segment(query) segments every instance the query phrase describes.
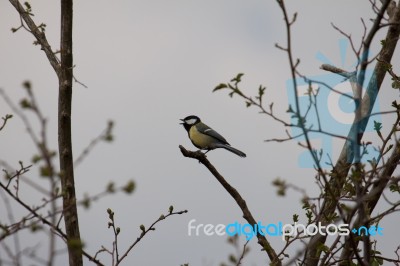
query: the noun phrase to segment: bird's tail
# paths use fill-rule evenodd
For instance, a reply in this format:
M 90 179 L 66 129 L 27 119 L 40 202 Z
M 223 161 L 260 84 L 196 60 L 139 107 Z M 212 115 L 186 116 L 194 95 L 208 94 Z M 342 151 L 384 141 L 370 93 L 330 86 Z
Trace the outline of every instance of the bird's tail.
M 218 145 L 218 146 L 227 150 L 231 152 L 236 154 L 237 155 L 241 157 L 246 157 L 246 154 L 239 150 L 228 145 L 224 144 L 222 145 Z

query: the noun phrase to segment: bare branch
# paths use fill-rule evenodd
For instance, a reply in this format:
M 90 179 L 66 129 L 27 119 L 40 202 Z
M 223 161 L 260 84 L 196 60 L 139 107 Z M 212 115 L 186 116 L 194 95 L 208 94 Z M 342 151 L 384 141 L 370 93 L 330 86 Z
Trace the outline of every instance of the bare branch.
M 74 163 L 75 167 L 79 165 L 94 147 L 101 141 L 112 141 L 113 139 L 112 131 L 114 124 L 114 122 L 113 121 L 109 121 L 106 128 L 102 131 L 100 135 L 93 139 L 89 144 L 82 152 L 75 161 Z
M 214 176 L 217 180 L 225 189 L 229 193 L 239 206 L 243 213 L 243 217 L 249 224 L 253 225 L 257 223 L 252 214 L 247 206 L 246 202 L 235 188 L 230 185 L 225 179 L 210 162 L 205 155 L 205 154 L 200 151 L 195 152 L 186 150 L 181 144 L 179 147 L 183 155 L 183 156 L 191 158 L 196 159 L 208 169 Z M 281 265 L 281 262 L 278 257 L 276 253 L 265 236 L 257 232 L 258 242 L 261 246 L 267 253 L 273 265 Z
M 350 141 L 346 141 L 339 158 L 333 170 L 333 172 L 329 187 L 332 187 L 335 197 L 327 199 L 324 202 L 321 212 L 328 216 L 334 212 L 336 208 L 338 198 L 341 193 L 345 179 L 350 169 L 351 163 L 354 158 L 354 154 L 352 150 Z M 361 123 L 361 125 L 355 125 L 360 123 L 355 122 L 350 131 L 349 136 L 353 136 L 356 132 L 358 135 L 358 139 L 361 139 L 368 119 L 386 73 L 386 69 L 383 64 L 378 61 L 375 67 L 373 75 L 368 85 L 367 90 L 362 100 L 361 106 L 368 106 L 366 113 L 362 113 L 362 117 L 366 117 L 365 122 Z M 397 25 L 393 25 L 389 27 L 386 37 L 385 44 L 380 53 L 380 59 L 386 62 L 390 62 L 397 44 L 400 31 L 400 27 Z M 389 3 L 389 1 L 387 0 L 383 5 L 364 43 L 364 47 L 363 56 L 361 60 L 361 67 L 360 72 L 364 72 L 368 62 L 368 50 L 374 36 L 379 29 L 380 22 Z M 309 255 L 310 261 L 314 262 L 309 265 L 314 265 L 318 262 L 311 258 L 315 256 L 318 244 L 325 242 L 326 237 L 319 235 L 315 235 L 311 240 L 314 246 L 309 245 L 310 251 Z M 364 73 L 362 73 L 357 80 L 357 84 L 361 85 L 364 80 Z M 395 21 L 400 21 L 400 9 L 397 9 Z M 351 250 L 356 250 L 353 245 Z
M 66 243 L 69 240 L 67 234 L 66 234 L 58 227 L 54 225 L 49 221 L 40 215 L 37 211 L 33 209 L 27 204 L 23 201 L 15 196 L 5 185 L 0 182 L 0 187 L 20 205 L 36 218 L 44 224 L 48 226 L 61 237 Z M 94 258 L 85 251 L 83 249 L 81 250 L 80 250 L 85 257 L 94 262 L 98 265 L 103 265 L 100 261 Z
M 38 27 L 32 19 L 30 13 L 26 12 L 24 8 L 18 0 L 9 0 L 10 2 L 15 8 L 20 15 L 21 19 L 27 24 L 27 26 L 32 34 L 36 39 L 37 42 L 41 45 L 42 49 L 45 53 L 51 65 L 58 76 L 60 75 L 60 64 L 58 59 L 56 56 L 47 40 L 45 33 L 42 31 L 40 27 Z
M 173 215 L 179 215 L 187 213 L 189 211 L 185 210 L 176 212 L 173 212 L 173 208 L 172 205 L 169 209 L 169 213 L 166 215 L 162 214 L 161 216 L 146 229 L 143 224 L 142 226 L 141 224 L 140 228 L 142 231 L 141 235 L 136 239 L 136 240 L 127 250 L 121 257 L 119 261 L 117 256 L 117 260 L 116 265 L 118 265 L 126 258 L 129 253 L 139 241 L 143 239 L 143 238 L 148 232 L 156 230 L 154 226 L 161 221 Z
M 250 240 L 247 240 L 245 244 L 243 246 L 242 252 L 236 265 L 237 266 L 241 265 L 243 259 L 247 251 L 248 251 L 247 246 Z
M 6 114 L 3 118 L 2 116 L 3 123 L 0 127 L 0 131 L 4 128 L 8 120 L 12 118 L 13 116 L 10 114 Z
M 356 74 L 355 72 L 348 72 L 344 70 L 334 66 L 327 64 L 322 64 L 320 68 L 320 69 L 334 73 L 342 76 L 348 79 Z

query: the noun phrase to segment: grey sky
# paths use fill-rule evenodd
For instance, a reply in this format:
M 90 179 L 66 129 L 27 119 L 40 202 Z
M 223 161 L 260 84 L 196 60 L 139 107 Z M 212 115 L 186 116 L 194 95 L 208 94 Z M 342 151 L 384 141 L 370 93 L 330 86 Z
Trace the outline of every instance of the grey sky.
M 296 142 L 280 143 L 263 143 L 265 139 L 283 137 L 285 128 L 269 118 L 261 116 L 255 108 L 246 109 L 244 102 L 235 97 L 231 100 L 224 91 L 212 94 L 212 89 L 219 83 L 228 81 L 239 72 L 244 72 L 243 87 L 246 93 L 255 95 L 260 84 L 267 86 L 266 100 L 273 103 L 277 113 L 288 121 L 286 83 L 290 77 L 286 54 L 274 47 L 275 43 L 286 44 L 282 15 L 275 1 L 97 1 L 74 1 L 74 50 L 75 76 L 89 88 L 74 84 L 73 101 L 73 142 L 75 157 L 105 126 L 108 119 L 115 120 L 115 141 L 111 144 L 100 144 L 76 170 L 77 195 L 82 197 L 84 193 L 93 194 L 102 190 L 111 179 L 120 185 L 133 177 L 138 188 L 132 196 L 114 195 L 100 200 L 88 210 L 80 209 L 81 232 L 87 248 L 93 254 L 103 245 L 110 247 L 113 239 L 111 231 L 107 229 L 107 208 L 113 208 L 121 230 L 122 251 L 140 234 L 139 224 L 149 225 L 172 204 L 176 210 L 188 209 L 190 213 L 165 220 L 132 251 L 124 265 L 179 265 L 187 262 L 191 265 L 216 265 L 225 260 L 233 250 L 226 242 L 226 237 L 188 237 L 187 222 L 196 218 L 196 223 L 227 224 L 237 221 L 244 223 L 240 210 L 235 203 L 203 166 L 182 156 L 178 148 L 179 143 L 193 150 L 186 132 L 179 124 L 179 119 L 195 113 L 225 137 L 235 147 L 249 155 L 244 159 L 222 150 L 213 151 L 207 154 L 211 161 L 246 200 L 255 217 L 266 223 L 282 221 L 289 224 L 295 212 L 305 221 L 300 202 L 301 194 L 291 193 L 284 198 L 277 196 L 270 182 L 278 176 L 302 187 L 312 194 L 316 192 L 313 170 L 299 167 L 298 158 L 302 150 Z M 349 50 L 342 65 L 338 43 L 343 37 L 330 26 L 331 21 L 353 36 L 358 44 L 362 31 L 361 16 L 369 27 L 373 16 L 369 1 L 327 1 L 310 0 L 306 1 L 287 1 L 289 12 L 298 11 L 298 20 L 293 28 L 294 55 L 301 59 L 300 72 L 311 76 L 326 74 L 318 68 L 322 62 L 315 57 L 320 52 L 339 67 L 349 68 L 354 59 Z M 49 118 L 49 136 L 52 147 L 57 148 L 57 84 L 56 76 L 40 48 L 32 45 L 33 37 L 22 29 L 13 35 L 10 29 L 19 25 L 19 16 L 8 1 L 1 1 L 0 6 L 0 85 L 16 103 L 22 96 L 21 82 L 30 80 L 42 109 Z M 19 159 L 28 163 L 33 153 L 33 146 L 20 121 L 14 117 L 0 135 L 0 158 L 16 166 Z M 59 46 L 59 2 L 32 0 L 34 21 L 47 23 L 46 34 L 54 50 Z M 266 258 L 254 239 L 250 244 L 251 252 L 243 265 L 265 265 Z M 396 231 L 384 236 L 383 249 L 389 255 L 398 243 L 399 235 Z M 396 95 L 385 82 L 387 88 L 379 98 L 381 108 L 385 110 Z M 1 99 L 0 104 L 0 117 L 11 112 Z M 277 237 L 271 241 L 274 246 L 282 246 L 283 242 Z M 399 53 L 393 61 L 399 70 Z M 392 222 L 383 222 L 388 232 Z M 26 189 L 27 198 L 36 198 Z M 334 141 L 335 147 L 341 147 L 341 142 Z M 338 148 L 331 157 L 336 158 Z M 32 170 L 33 179 L 37 172 Z

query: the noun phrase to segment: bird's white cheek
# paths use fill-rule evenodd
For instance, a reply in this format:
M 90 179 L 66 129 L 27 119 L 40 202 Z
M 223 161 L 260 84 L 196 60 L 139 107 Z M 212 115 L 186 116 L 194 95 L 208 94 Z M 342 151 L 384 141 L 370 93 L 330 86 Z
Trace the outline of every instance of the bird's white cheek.
M 196 123 L 196 119 L 188 119 L 190 120 L 185 120 L 185 123 L 189 125 L 192 125 Z

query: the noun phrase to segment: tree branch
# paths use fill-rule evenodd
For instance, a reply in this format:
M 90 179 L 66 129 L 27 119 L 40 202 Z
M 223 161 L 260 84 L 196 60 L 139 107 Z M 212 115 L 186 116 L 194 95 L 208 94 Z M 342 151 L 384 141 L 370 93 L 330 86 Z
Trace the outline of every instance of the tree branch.
M 181 211 L 173 212 L 173 207 L 171 206 L 170 205 L 169 212 L 167 215 L 162 214 L 161 216 L 146 229 L 143 224 L 142 226 L 141 224 L 140 228 L 142 231 L 141 235 L 137 238 L 135 242 L 132 244 L 131 245 L 121 257 L 119 260 L 117 252 L 117 260 L 116 265 L 119 265 L 122 261 L 122 260 L 126 258 L 129 253 L 134 247 L 137 243 L 143 239 L 145 235 L 151 231 L 152 231 L 156 230 L 154 226 L 161 221 L 173 215 L 179 215 L 187 213 L 189 211 L 185 210 Z M 118 250 L 115 251 L 118 252 Z
M 249 224 L 253 225 L 257 224 L 245 201 L 236 189 L 229 184 L 225 179 L 210 162 L 207 158 L 205 154 L 200 151 L 200 150 L 195 152 L 186 150 L 182 145 L 178 145 L 184 157 L 196 159 L 208 169 L 214 176 L 217 180 L 225 189 L 229 193 L 239 206 L 243 213 L 243 217 Z M 264 235 L 257 233 L 258 242 L 267 253 L 271 261 L 271 265 L 281 265 L 281 262 L 278 257 L 275 251 L 270 244 Z
M 75 266 L 83 265 L 81 252 L 82 246 L 80 235 L 75 191 L 73 158 L 72 145 L 71 122 L 72 89 L 73 77 L 72 29 L 73 23 L 73 0 L 61 0 L 61 44 L 60 48 L 61 58 L 61 66 L 59 78 L 58 118 L 58 137 L 60 164 L 60 172 L 63 195 L 63 211 L 66 230 L 69 241 L 68 246 L 69 260 L 69 264 Z
M 394 23 L 389 27 L 384 43 L 379 55 L 380 60 L 376 64 L 365 94 L 361 101 L 361 105 L 363 108 L 361 116 L 362 121 L 354 121 L 349 133 L 349 139 L 356 133 L 358 133 L 358 139 L 362 138 L 374 104 L 376 100 L 384 78 L 386 74 L 387 65 L 380 61 L 391 62 L 392 57 L 398 41 L 400 30 L 400 8 L 397 8 L 393 18 Z M 351 167 L 354 156 L 352 149 L 352 143 L 348 139 L 345 143 L 338 160 L 332 171 L 331 178 L 327 187 L 331 187 L 335 197 L 329 197 L 325 199 L 322 207 L 320 213 L 325 215 L 320 218 L 329 217 L 334 213 L 347 175 Z M 310 241 L 307 254 L 308 258 L 307 265 L 316 265 L 318 262 L 318 246 L 326 242 L 326 236 L 316 234 Z M 379 25 L 382 15 L 391 1 L 387 0 L 383 5 L 367 38 L 364 42 L 364 49 L 368 48 L 376 32 L 380 29 Z M 361 63 L 361 70 L 365 72 L 365 62 L 369 59 L 364 56 Z M 363 78 L 359 73 L 358 84 L 363 83 Z
M 3 123 L 0 127 L 0 131 L 4 128 L 8 120 L 12 118 L 13 116 L 9 114 L 6 114 L 5 117 L 2 117 Z
M 36 38 L 37 42 L 41 45 L 42 49 L 45 53 L 50 63 L 57 75 L 58 77 L 60 73 L 60 66 L 59 61 L 55 54 L 52 50 L 50 45 L 47 40 L 45 33 L 38 27 L 32 19 L 30 13 L 25 10 L 18 0 L 9 0 L 10 2 L 15 8 L 27 25 L 29 29 L 31 34 Z
M 48 226 L 61 237 L 64 241 L 68 242 L 68 236 L 59 228 L 43 217 L 34 209 L 29 206 L 23 201 L 19 198 L 14 195 L 5 185 L 0 182 L 0 186 L 6 193 L 23 207 L 31 214 L 40 221 L 44 224 Z M 94 257 L 93 257 L 83 250 L 81 250 L 81 253 L 91 261 L 96 263 L 96 265 L 98 265 L 102 266 L 103 264 L 98 260 Z

